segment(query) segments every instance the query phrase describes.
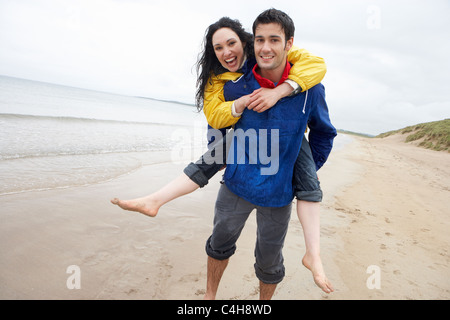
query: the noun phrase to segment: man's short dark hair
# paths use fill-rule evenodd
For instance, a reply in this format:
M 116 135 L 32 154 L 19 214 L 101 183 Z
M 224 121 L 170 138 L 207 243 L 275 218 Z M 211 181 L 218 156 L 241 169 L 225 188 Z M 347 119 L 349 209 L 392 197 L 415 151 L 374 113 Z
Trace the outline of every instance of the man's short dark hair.
M 295 26 L 293 20 L 285 13 L 276 9 L 272 8 L 263 12 L 258 16 L 254 22 L 253 27 L 253 34 L 255 35 L 256 28 L 261 24 L 266 24 L 275 23 L 279 24 L 282 28 L 285 34 L 286 40 L 287 41 L 292 37 L 294 37 L 295 30 Z

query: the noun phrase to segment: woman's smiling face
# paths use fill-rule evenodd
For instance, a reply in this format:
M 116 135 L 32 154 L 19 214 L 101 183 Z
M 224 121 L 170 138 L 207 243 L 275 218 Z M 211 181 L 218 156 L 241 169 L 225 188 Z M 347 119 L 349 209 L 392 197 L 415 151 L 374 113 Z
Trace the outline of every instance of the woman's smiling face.
M 212 38 L 213 46 L 216 56 L 222 66 L 231 72 L 236 72 L 241 68 L 243 63 L 245 59 L 244 54 L 244 50 L 245 42 L 243 45 L 238 35 L 234 31 L 229 28 L 221 28 L 215 32 Z

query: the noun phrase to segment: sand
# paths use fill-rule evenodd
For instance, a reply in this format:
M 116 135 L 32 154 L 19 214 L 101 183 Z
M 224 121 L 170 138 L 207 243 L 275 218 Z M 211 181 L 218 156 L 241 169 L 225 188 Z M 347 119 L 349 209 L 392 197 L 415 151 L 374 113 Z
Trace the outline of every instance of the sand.
M 202 299 L 206 282 L 206 258 L 204 244 L 212 229 L 214 203 L 220 183 L 220 175 L 215 176 L 208 186 L 164 206 L 155 219 L 135 213 L 123 211 L 109 202 L 112 197 L 135 198 L 154 191 L 181 173 L 184 165 L 171 163 L 169 154 L 160 154 L 162 161 L 107 182 L 82 187 L 0 196 L 1 219 L 0 299 Z M 450 299 L 450 293 L 450 209 L 450 154 L 423 149 L 401 142 L 398 136 L 381 139 L 353 137 L 343 148 L 333 151 L 326 165 L 319 173 L 324 195 L 321 212 L 321 253 L 327 275 L 336 291 L 328 296 L 314 284 L 311 273 L 300 264 L 305 249 L 301 226 L 294 211 L 284 249 L 286 277 L 277 288 L 274 299 L 329 299 Z M 217 299 L 258 299 L 258 281 L 254 274 L 255 215 L 251 214 L 238 244 L 238 250 L 230 261 L 218 292 Z M 80 288 L 69 289 L 67 282 L 77 275 Z M 67 273 L 68 267 L 76 265 L 81 273 Z

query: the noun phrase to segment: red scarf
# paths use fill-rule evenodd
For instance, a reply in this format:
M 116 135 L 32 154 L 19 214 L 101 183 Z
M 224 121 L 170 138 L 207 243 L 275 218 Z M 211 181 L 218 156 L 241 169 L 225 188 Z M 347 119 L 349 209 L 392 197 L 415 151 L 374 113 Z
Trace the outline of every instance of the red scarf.
M 276 85 L 271 81 L 265 78 L 264 78 L 256 72 L 257 67 L 258 69 L 258 64 L 255 64 L 255 65 L 252 71 L 256 79 L 262 88 L 274 88 L 279 85 L 283 83 L 284 83 L 284 81 L 288 79 L 289 73 L 291 68 L 291 64 L 287 61 L 285 69 L 282 76 L 280 80 Z

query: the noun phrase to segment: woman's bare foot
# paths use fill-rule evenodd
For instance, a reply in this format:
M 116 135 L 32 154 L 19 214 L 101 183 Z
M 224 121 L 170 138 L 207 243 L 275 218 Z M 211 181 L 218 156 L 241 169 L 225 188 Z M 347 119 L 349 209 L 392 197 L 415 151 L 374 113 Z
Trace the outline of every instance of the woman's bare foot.
M 326 293 L 330 293 L 334 291 L 334 289 L 332 285 L 327 278 L 324 271 L 320 256 L 318 255 L 316 256 L 306 253 L 302 260 L 303 265 L 312 272 L 314 281 L 318 287 L 322 289 Z
M 160 206 L 149 196 L 142 198 L 130 200 L 121 200 L 117 198 L 112 199 L 111 202 L 112 204 L 117 205 L 121 208 L 125 210 L 138 212 L 151 217 L 155 217 L 157 214 Z

